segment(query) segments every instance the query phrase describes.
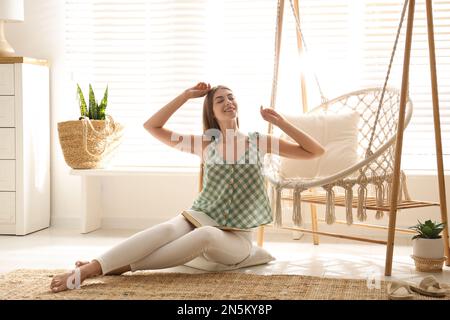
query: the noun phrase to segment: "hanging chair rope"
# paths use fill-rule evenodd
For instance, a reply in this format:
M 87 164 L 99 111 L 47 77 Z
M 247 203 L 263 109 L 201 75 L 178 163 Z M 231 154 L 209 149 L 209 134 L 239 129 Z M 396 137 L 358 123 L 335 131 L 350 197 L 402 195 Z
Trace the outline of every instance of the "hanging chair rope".
M 404 19 L 409 0 L 405 0 L 404 3 L 399 24 L 397 30 L 396 36 L 390 58 L 390 60 L 381 95 L 379 102 L 379 104 L 376 115 L 371 136 L 368 147 L 366 151 L 366 158 L 371 156 L 372 152 L 371 150 L 374 137 L 379 117 L 380 111 L 382 107 L 384 97 L 388 82 L 391 70 L 395 56 L 396 50 Z
M 279 63 L 279 59 L 281 40 L 282 23 L 282 19 L 284 4 L 284 0 L 278 0 L 277 7 L 277 15 L 275 33 L 275 43 L 274 62 L 273 71 L 272 86 L 271 97 L 270 108 L 275 109 L 276 100 L 277 92 Z M 272 132 L 273 127 L 271 123 L 269 123 L 268 132 L 270 135 Z
M 326 192 L 326 223 L 333 223 L 335 219 L 335 196 L 333 187 L 342 187 L 345 191 L 346 215 L 348 225 L 353 223 L 352 209 L 353 187 L 358 186 L 356 193 L 358 195 L 357 216 L 360 221 L 367 218 L 365 204 L 368 194 L 369 184 L 375 186 L 376 200 L 378 204 L 384 203 L 390 197 L 392 178 L 395 140 L 398 121 L 396 115 L 399 105 L 400 92 L 387 86 L 407 7 L 409 0 L 405 0 L 384 83 L 382 88 L 370 88 L 352 92 L 331 100 L 325 98 L 316 73 L 314 75 L 323 103 L 307 113 L 313 113 L 325 108 L 329 111 L 338 113 L 346 107 L 363 114 L 371 112 L 371 116 L 361 117 L 362 124 L 360 125 L 358 139 L 359 148 L 365 153 L 359 162 L 346 169 L 326 177 L 318 177 L 311 179 L 284 177 L 280 175 L 281 163 L 279 157 L 269 154 L 269 159 L 265 174 L 271 185 L 272 206 L 275 216 L 275 226 L 282 226 L 282 208 L 281 203 L 283 189 L 293 189 L 293 219 L 294 225 L 302 224 L 301 209 L 301 192 L 314 187 L 322 187 Z M 271 107 L 275 109 L 276 103 L 277 87 L 283 15 L 284 0 L 278 0 L 275 42 L 274 67 L 271 98 Z M 297 29 L 301 37 L 306 53 L 307 45 L 301 29 L 299 18 L 294 8 L 292 0 L 289 0 L 295 19 Z M 409 122 L 412 114 L 412 104 L 408 98 L 406 110 L 405 129 Z M 383 125 L 377 126 L 382 111 L 384 114 Z M 376 214 L 377 219 L 382 217 L 381 211 Z M 406 184 L 406 179 L 402 187 L 407 193 Z M 272 128 L 269 123 L 269 135 Z M 376 107 L 375 102 L 379 103 Z
M 292 0 L 289 0 L 291 9 L 296 22 L 296 28 L 299 33 L 300 34 L 304 49 L 305 53 L 309 52 L 308 51 L 308 48 L 301 28 L 300 21 L 299 17 L 294 7 Z M 320 83 L 316 72 L 314 68 L 313 69 L 313 75 L 320 94 L 322 103 L 324 103 L 329 100 L 328 99 L 324 94 L 320 85 Z
M 405 0 L 402 11 L 400 21 L 398 26 L 393 48 L 391 52 L 390 59 L 381 94 L 376 115 L 374 122 L 371 136 L 368 147 L 366 151 L 366 157 L 369 157 L 372 153 L 371 149 L 372 147 L 373 139 L 375 134 L 381 108 L 382 108 L 383 102 L 384 97 L 393 63 L 395 56 L 397 46 L 403 23 L 405 15 L 409 0 Z M 299 17 L 294 7 L 292 0 L 289 0 L 292 12 L 295 19 L 296 24 L 296 28 L 300 35 L 306 53 L 308 52 L 308 48 L 302 31 Z M 313 68 L 313 75 L 321 96 L 322 104 L 329 100 L 324 96 L 322 89 L 316 73 Z

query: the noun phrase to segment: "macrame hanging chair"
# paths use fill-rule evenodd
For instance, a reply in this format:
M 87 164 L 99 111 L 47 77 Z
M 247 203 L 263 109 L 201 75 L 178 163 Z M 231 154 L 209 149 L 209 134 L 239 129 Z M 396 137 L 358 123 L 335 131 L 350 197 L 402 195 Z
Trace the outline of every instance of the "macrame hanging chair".
M 395 145 L 400 104 L 400 91 L 387 86 L 392 65 L 407 6 L 408 1 L 406 0 L 402 12 L 383 87 L 377 88 L 369 88 L 348 93 L 330 100 L 326 99 L 319 84 L 318 77 L 314 75 L 322 100 L 321 104 L 307 113 L 312 114 L 320 112 L 327 114 L 335 114 L 353 112 L 359 113 L 360 117 L 358 128 L 358 154 L 360 158 L 357 163 L 330 176 L 310 178 L 286 177 L 281 174 L 281 162 L 279 156 L 268 153 L 265 165 L 265 175 L 267 179 L 274 215 L 274 227 L 282 226 L 282 208 L 281 203 L 284 192 L 290 193 L 293 201 L 293 214 L 292 218 L 294 226 L 302 225 L 301 205 L 303 192 L 309 189 L 322 188 L 326 197 L 325 221 L 329 224 L 335 223 L 335 194 L 336 188 L 340 187 L 345 190 L 345 201 L 346 221 L 349 225 L 353 223 L 353 204 L 354 192 L 357 196 L 357 218 L 361 221 L 367 220 L 366 203 L 370 184 L 375 188 L 376 205 L 383 205 L 390 202 L 391 187 L 393 178 L 394 166 Z M 277 85 L 280 37 L 278 30 L 280 19 L 280 0 L 278 4 L 274 67 L 274 75 L 272 85 L 271 107 L 275 108 Z M 401 171 L 401 180 L 399 196 L 399 202 L 403 191 L 406 200 L 410 200 L 406 185 L 406 175 Z M 295 18 L 297 30 L 301 36 L 305 53 L 307 48 L 301 29 L 299 19 L 291 0 L 290 5 Z M 412 101 L 407 97 L 404 128 L 409 124 L 412 114 Z M 383 211 L 378 210 L 375 215 L 379 220 L 383 215 Z

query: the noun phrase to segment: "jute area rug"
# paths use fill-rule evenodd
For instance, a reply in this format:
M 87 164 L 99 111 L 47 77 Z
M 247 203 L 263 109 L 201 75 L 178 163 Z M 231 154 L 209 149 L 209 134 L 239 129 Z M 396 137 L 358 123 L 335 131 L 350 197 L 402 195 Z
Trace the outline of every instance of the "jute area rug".
M 55 294 L 48 289 L 53 275 L 63 272 L 63 270 L 17 270 L 0 276 L 0 299 L 5 300 L 30 299 L 44 300 L 57 299 L 107 300 L 111 299 L 120 300 L 126 299 L 147 300 L 163 299 L 168 300 L 207 300 L 211 299 L 220 300 L 234 299 L 261 300 L 296 300 L 300 299 L 331 300 L 387 300 L 386 289 L 386 282 L 382 281 L 372 288 L 368 287 L 366 280 L 358 280 L 314 277 L 297 275 L 261 275 L 233 272 L 208 273 L 196 274 L 141 271 L 133 273 L 127 273 L 121 276 L 107 276 L 89 279 L 84 282 L 80 290 L 71 290 Z M 433 299 L 418 295 L 414 299 Z

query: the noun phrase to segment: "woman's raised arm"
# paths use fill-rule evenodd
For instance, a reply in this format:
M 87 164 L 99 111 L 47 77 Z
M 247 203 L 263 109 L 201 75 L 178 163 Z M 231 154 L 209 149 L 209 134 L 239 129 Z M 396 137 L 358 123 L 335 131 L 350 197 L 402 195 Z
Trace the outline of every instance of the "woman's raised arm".
M 201 156 L 203 150 L 197 150 L 200 148 L 193 148 L 199 141 L 201 142 L 203 137 L 194 135 L 178 133 L 168 129 L 164 128 L 164 125 L 177 110 L 190 99 L 205 96 L 210 89 L 210 85 L 203 82 L 201 82 L 194 86 L 184 91 L 148 119 L 143 125 L 146 130 L 156 138 L 165 144 L 178 150 L 185 152 L 187 152 Z M 203 142 L 199 145 L 203 146 Z
M 268 153 L 276 153 L 281 156 L 290 158 L 301 159 L 312 159 L 321 156 L 325 151 L 324 147 L 312 137 L 297 128 L 289 122 L 280 114 L 273 109 L 261 107 L 260 112 L 263 119 L 277 126 L 295 141 L 297 143 L 293 143 L 283 139 L 275 137 L 272 135 L 263 135 L 264 141 L 263 146 L 264 151 Z

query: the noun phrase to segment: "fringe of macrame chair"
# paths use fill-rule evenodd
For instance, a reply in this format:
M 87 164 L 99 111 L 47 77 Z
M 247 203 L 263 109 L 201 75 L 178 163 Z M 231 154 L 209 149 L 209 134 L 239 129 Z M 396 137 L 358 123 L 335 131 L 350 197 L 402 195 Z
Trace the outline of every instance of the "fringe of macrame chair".
M 275 213 L 275 208 L 276 198 L 275 189 L 274 185 L 270 183 L 269 186 L 269 192 L 270 202 L 272 213 Z
M 376 184 L 376 195 L 377 205 L 390 205 L 392 198 L 392 187 L 393 179 L 392 175 L 390 175 L 382 180 L 382 181 Z M 400 180 L 397 201 L 401 202 L 405 200 L 411 200 L 411 198 L 408 190 L 406 174 L 402 170 L 400 173 Z M 383 211 L 377 211 L 376 218 L 378 219 L 383 217 Z M 400 209 L 397 211 L 400 212 Z
M 301 205 L 301 193 L 299 189 L 300 188 L 294 188 L 293 195 L 293 214 L 292 218 L 294 226 L 299 226 L 302 224 Z
M 407 180 L 406 175 L 402 170 L 401 173 L 401 179 L 404 196 L 404 199 L 407 200 L 411 200 L 411 197 L 409 193 L 407 185 Z
M 352 225 L 353 223 L 353 205 L 352 207 L 353 201 L 353 185 L 349 184 L 344 187 L 345 191 L 345 203 L 346 217 L 346 221 L 348 225 Z
M 360 171 L 361 174 L 357 182 L 345 182 L 341 180 L 333 184 L 322 186 L 326 193 L 326 199 L 325 220 L 327 224 L 332 224 L 336 221 L 335 206 L 335 193 L 333 189 L 335 185 L 344 188 L 345 192 L 345 201 L 346 223 L 349 225 L 353 224 L 353 188 L 355 184 L 358 185 L 357 195 L 358 193 L 357 217 L 359 221 L 363 221 L 367 220 L 367 211 L 365 205 L 367 200 L 369 183 L 364 173 Z M 392 194 L 392 175 L 388 175 L 371 182 L 375 189 L 375 193 L 376 205 L 381 206 L 390 203 Z M 283 188 L 281 184 L 270 184 L 270 191 L 272 210 L 274 213 L 274 224 L 277 228 L 282 226 L 282 194 Z M 292 219 L 294 226 L 298 227 L 302 225 L 303 221 L 301 203 L 301 193 L 307 189 L 301 185 L 296 185 L 293 189 L 293 210 Z M 399 203 L 403 199 L 410 200 L 405 173 L 401 170 L 398 198 Z M 382 219 L 385 213 L 380 210 L 376 210 L 376 219 Z
M 402 201 L 402 199 L 404 199 L 410 200 L 409 191 L 408 193 L 406 182 L 406 176 L 403 171 L 401 171 L 400 178 L 398 197 L 398 201 Z M 392 199 L 391 197 L 392 195 L 393 177 L 391 174 L 387 180 L 386 196 L 385 198 L 387 199 L 388 203 L 390 203 Z M 401 194 L 405 193 L 405 197 L 403 198 Z
M 365 205 L 367 198 L 367 190 L 368 182 L 367 177 L 362 169 L 360 169 L 360 175 L 359 175 L 357 184 L 359 185 L 358 190 L 358 200 L 357 213 L 357 217 L 359 221 L 366 221 L 367 219 L 367 214 L 366 210 Z
M 386 184 L 385 191 L 385 195 L 384 197 L 389 205 L 390 201 L 391 203 L 391 185 L 392 187 L 391 182 L 392 182 L 391 179 L 388 179 Z
M 292 218 L 294 226 L 298 226 L 297 227 L 301 226 L 303 222 L 302 218 L 301 205 L 301 192 L 305 190 L 305 188 L 302 188 L 297 186 L 294 188 L 293 195 L 293 214 Z
M 403 201 L 404 200 L 410 200 L 409 195 L 406 184 L 406 177 L 403 171 L 400 171 L 400 178 L 398 197 L 398 201 L 399 203 Z M 398 213 L 401 212 L 401 208 L 397 210 Z
M 367 197 L 367 186 L 368 185 L 364 184 L 363 185 L 359 185 L 358 190 L 358 199 L 357 216 L 359 221 L 365 221 L 367 220 L 367 216 L 366 209 L 364 205 L 366 201 Z
M 383 206 L 384 202 L 384 188 L 383 181 L 378 181 L 375 185 L 375 194 L 376 202 L 377 206 Z M 375 216 L 378 220 L 383 218 L 384 214 L 384 212 L 380 210 L 377 210 Z
M 325 219 L 327 224 L 332 224 L 336 221 L 335 210 L 335 194 L 333 190 L 333 186 L 331 185 L 330 185 L 323 186 L 323 189 L 326 190 L 326 206 Z
M 282 187 L 278 185 L 277 184 L 274 188 L 275 198 L 275 216 L 274 225 L 277 227 L 281 227 L 282 225 L 282 213 L 281 202 L 282 194 L 281 196 L 282 188 Z

